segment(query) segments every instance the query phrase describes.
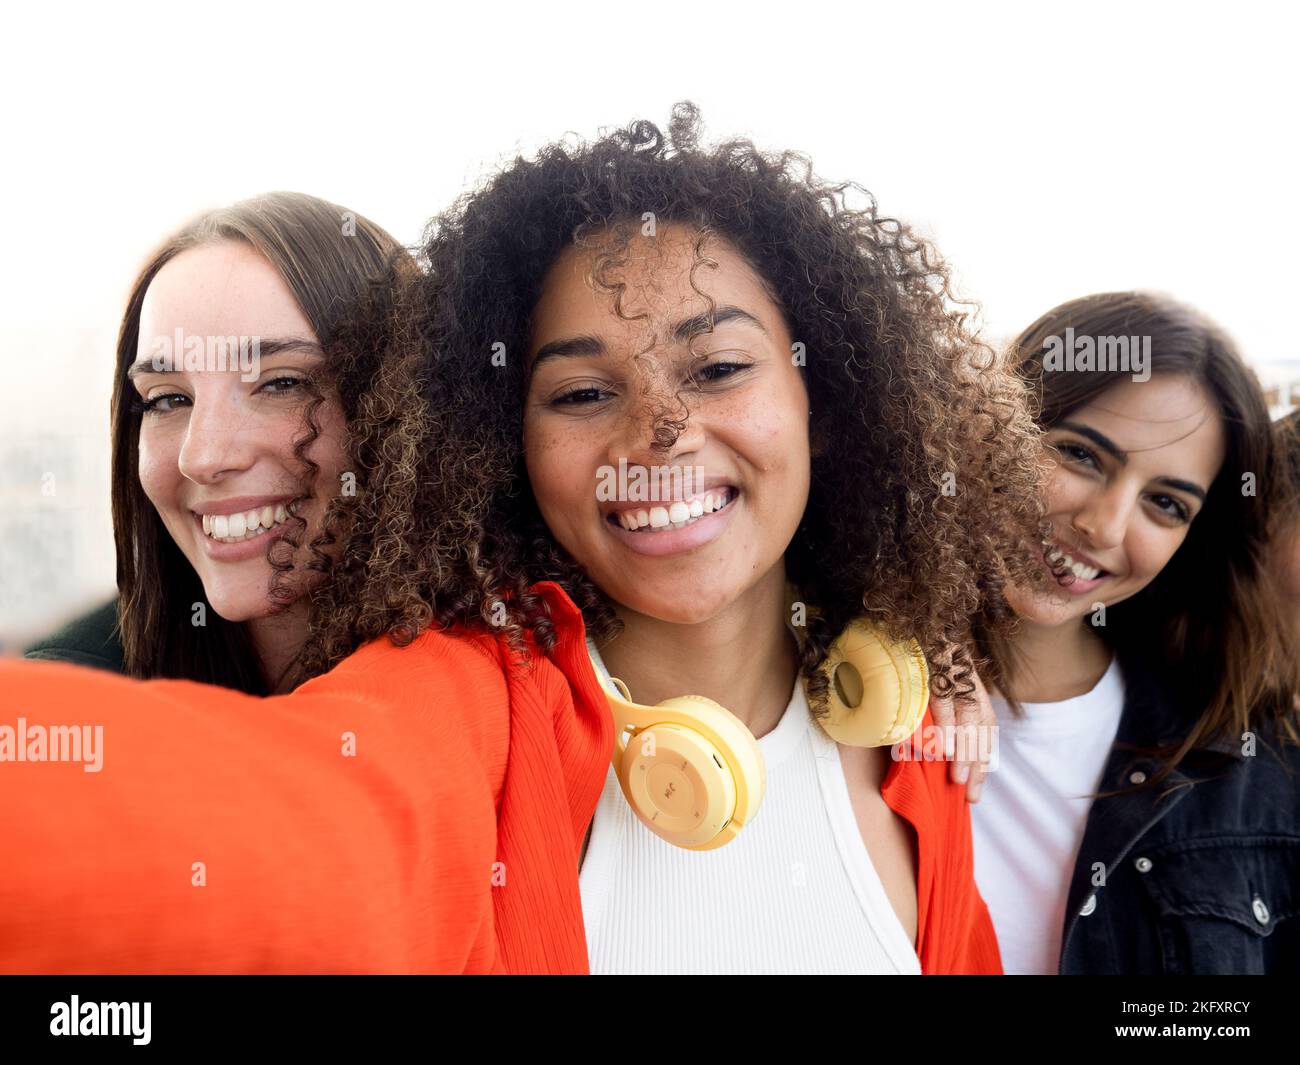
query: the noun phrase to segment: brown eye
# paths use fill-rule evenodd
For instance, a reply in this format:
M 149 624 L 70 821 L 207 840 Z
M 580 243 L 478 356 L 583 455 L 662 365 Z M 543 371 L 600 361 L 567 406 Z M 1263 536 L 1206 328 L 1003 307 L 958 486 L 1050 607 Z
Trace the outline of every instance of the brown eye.
M 174 402 L 189 403 L 188 397 L 178 393 L 170 393 L 157 396 L 149 399 L 132 401 L 130 407 L 133 413 L 156 415 L 171 413 L 175 409 Z
M 274 394 L 278 394 L 294 390 L 304 384 L 303 378 L 291 376 L 282 376 L 266 382 L 259 391 L 265 391 Z
M 1088 466 L 1095 469 L 1100 469 L 1100 465 L 1094 453 L 1085 446 L 1070 442 L 1059 442 L 1053 445 L 1059 453 L 1073 463 Z
M 1190 520 L 1190 514 L 1188 509 L 1182 501 L 1166 494 L 1159 494 L 1149 497 L 1161 512 L 1184 523 Z
M 572 386 L 566 391 L 556 396 L 547 402 L 548 407 L 575 407 L 591 405 L 607 398 L 610 394 L 600 384 L 590 382 Z
M 715 382 L 735 376 L 739 372 L 749 368 L 747 364 L 725 360 L 710 364 L 692 375 L 694 379 L 701 380 L 705 383 Z

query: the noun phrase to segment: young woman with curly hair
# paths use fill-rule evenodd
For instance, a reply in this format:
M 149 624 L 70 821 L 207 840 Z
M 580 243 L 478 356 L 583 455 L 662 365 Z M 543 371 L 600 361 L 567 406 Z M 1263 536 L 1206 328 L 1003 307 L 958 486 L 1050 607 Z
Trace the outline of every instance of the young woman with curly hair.
M 227 853 L 237 876 L 256 873 L 219 912 L 220 928 L 250 920 L 276 943 L 260 962 L 326 964 L 309 935 L 361 885 L 371 889 L 359 922 L 372 933 L 364 951 L 349 936 L 330 966 L 471 971 L 998 971 L 997 945 L 973 880 L 965 794 L 942 761 L 888 757 L 887 748 L 841 747 L 808 726 L 827 706 L 826 653 L 851 620 L 865 613 L 890 639 L 919 641 L 941 698 L 970 693 L 972 619 L 998 632 L 1008 617 L 983 613 L 991 591 L 1038 573 L 1025 536 L 1039 525 L 1037 439 L 1019 380 L 999 369 L 952 303 L 945 268 L 907 228 L 813 177 L 801 156 L 766 156 L 745 141 L 701 148 L 694 109 L 678 109 L 667 135 L 642 122 L 585 145 L 556 144 L 512 166 L 433 222 L 424 251 L 429 272 L 404 291 L 388 361 L 397 368 L 377 390 L 384 416 L 353 427 L 359 492 L 341 505 L 348 536 L 315 600 L 320 607 L 301 661 L 316 677 L 288 696 L 243 707 L 234 695 L 143 685 L 169 706 L 184 697 L 202 734 L 200 770 L 236 792 L 253 825 Z M 675 850 L 625 815 L 607 776 L 614 737 L 605 665 L 614 668 L 642 704 L 695 691 L 726 705 L 757 736 L 771 775 L 763 813 L 734 842 L 709 855 Z M 288 832 L 326 781 L 336 788 L 293 851 L 312 871 L 311 899 L 293 898 L 293 918 L 251 915 L 250 894 L 290 895 L 290 874 L 276 872 L 268 841 Z M 606 470 L 703 467 L 702 490 L 647 509 L 600 495 Z M 696 953 L 677 935 L 638 953 L 644 930 L 603 920 L 612 890 L 668 892 L 655 914 L 710 935 Z M 221 710 L 284 757 L 265 776 L 216 772 L 209 752 L 230 763 L 249 741 L 222 729 Z M 50 696 L 87 692 L 86 678 L 19 673 L 4 680 Z M 766 948 L 722 923 L 724 909 L 772 933 Z M 339 731 L 367 757 L 339 766 Z
M 1022 622 L 1012 637 L 980 632 L 1000 727 L 1000 762 L 974 818 L 977 878 L 993 915 L 1008 973 L 1237 973 L 1293 971 L 1300 962 L 1300 920 L 1295 903 L 1300 876 L 1300 752 L 1292 698 L 1300 688 L 1300 654 L 1267 562 L 1283 482 L 1263 395 L 1225 334 L 1200 315 L 1163 297 L 1132 292 L 1093 295 L 1053 308 L 1012 344 L 1012 357 L 1035 392 L 1051 470 L 1045 494 L 1050 528 L 1039 563 L 1054 579 L 1044 590 L 1008 585 L 1005 596 Z M 1131 356 L 1126 366 L 1116 359 L 1120 339 Z

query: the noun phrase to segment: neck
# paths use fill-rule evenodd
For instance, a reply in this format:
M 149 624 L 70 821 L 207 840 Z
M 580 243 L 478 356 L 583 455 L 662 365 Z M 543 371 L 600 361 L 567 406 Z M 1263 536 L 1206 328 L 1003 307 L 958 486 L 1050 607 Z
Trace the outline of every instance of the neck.
M 245 625 L 252 642 L 260 674 L 272 693 L 278 695 L 291 689 L 291 685 L 284 677 L 302 647 L 307 631 L 307 602 L 301 598 L 282 613 L 250 619 Z
M 693 624 L 669 623 L 617 606 L 624 628 L 622 634 L 600 652 L 610 674 L 624 681 L 635 701 L 649 706 L 682 694 L 698 694 L 714 700 L 737 716 L 758 739 L 776 727 L 787 707 L 797 671 L 797 644 L 785 624 L 785 566 L 779 565 L 753 587 L 711 619 Z
M 1078 620 L 1045 627 L 1021 617 L 1019 629 L 1012 641 L 1015 695 L 1020 701 L 1034 703 L 1055 702 L 1085 694 L 1095 686 L 1109 667 L 1112 655 L 1110 650 L 1089 626 Z

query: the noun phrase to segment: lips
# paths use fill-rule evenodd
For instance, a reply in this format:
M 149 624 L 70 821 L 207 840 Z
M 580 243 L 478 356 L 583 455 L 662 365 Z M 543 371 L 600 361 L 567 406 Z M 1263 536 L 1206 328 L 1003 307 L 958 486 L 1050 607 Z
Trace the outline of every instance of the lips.
M 721 536 L 735 514 L 743 506 L 744 494 L 734 489 L 705 493 L 714 497 L 715 508 L 705 513 L 703 500 L 695 501 L 701 512 L 697 515 L 690 513 L 686 501 L 678 501 L 668 506 L 657 504 L 659 525 L 655 527 L 650 518 L 651 507 L 638 508 L 635 518 L 629 516 L 632 511 L 623 511 L 623 521 L 613 512 L 607 514 L 604 524 L 611 534 L 636 554 L 660 557 L 679 553 L 699 547 Z M 688 508 L 684 521 L 672 522 L 672 506 L 678 507 L 677 516 L 681 518 L 683 505 Z M 634 519 L 637 523 L 635 529 L 627 527 Z M 645 525 L 640 524 L 642 512 L 645 516 Z
M 242 496 L 197 504 L 190 510 L 208 556 L 218 561 L 238 561 L 264 554 L 270 540 L 287 532 L 289 515 L 287 507 L 293 496 Z
M 1113 574 L 1098 565 L 1090 556 L 1072 547 L 1068 548 L 1054 540 L 1045 540 L 1040 546 L 1040 555 L 1059 587 L 1073 595 L 1085 594 L 1092 591 Z M 1065 570 L 1062 574 L 1056 573 L 1063 563 Z
M 680 529 L 694 523 L 711 514 L 722 510 L 732 502 L 738 493 L 734 487 L 727 486 L 674 501 L 664 501 L 612 511 L 607 514 L 606 520 L 630 532 L 655 533 L 667 529 Z

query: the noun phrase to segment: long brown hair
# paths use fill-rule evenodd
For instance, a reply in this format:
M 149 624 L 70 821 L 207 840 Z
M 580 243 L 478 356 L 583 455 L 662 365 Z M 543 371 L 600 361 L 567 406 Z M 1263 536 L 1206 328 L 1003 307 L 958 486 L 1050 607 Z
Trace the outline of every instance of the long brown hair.
M 319 433 L 314 417 L 328 387 L 337 389 L 350 424 L 376 361 L 372 350 L 336 350 L 352 319 L 381 299 L 392 271 L 409 258 L 404 248 L 379 226 L 332 203 L 299 193 L 275 192 L 203 214 L 166 240 L 147 262 L 132 287 L 118 337 L 112 401 L 111 496 L 117 561 L 118 623 L 127 673 L 139 677 L 180 677 L 265 695 L 267 689 L 245 626 L 224 620 L 211 610 L 202 628 L 190 623 L 194 604 L 206 602 L 202 583 L 145 494 L 138 475 L 138 443 L 142 417 L 127 371 L 136 358 L 142 305 L 151 281 L 168 262 L 187 249 L 223 241 L 244 242 L 266 257 L 285 280 L 330 360 L 325 375 L 307 382 L 310 399 L 305 412 L 307 432 L 294 448 L 308 480 L 316 471 L 304 452 Z M 284 603 L 285 577 L 295 564 L 283 556 L 274 562 L 270 586 L 273 602 Z M 327 516 L 324 533 L 313 542 L 307 569 L 326 570 L 329 563 L 321 550 L 334 536 Z M 294 555 L 298 545 L 292 532 L 288 539 Z M 306 524 L 296 517 L 297 534 Z
M 1150 337 L 1150 373 L 1179 374 L 1198 382 L 1210 396 L 1222 421 L 1226 444 L 1224 461 L 1183 543 L 1155 579 L 1136 595 L 1107 609 L 1106 624 L 1095 631 L 1124 662 L 1137 662 L 1153 671 L 1181 702 L 1198 715 L 1180 748 L 1158 752 L 1166 761 L 1156 780 L 1165 778 L 1190 750 L 1222 735 L 1235 738 L 1273 721 L 1294 741 L 1298 739 L 1288 693 L 1300 690 L 1300 667 L 1290 646 L 1284 608 L 1265 567 L 1266 547 L 1285 486 L 1264 398 L 1257 382 L 1226 335 L 1202 315 L 1161 295 L 1122 291 L 1075 299 L 1052 309 L 1027 328 L 1011 345 L 1010 358 L 1032 390 L 1041 427 L 1047 429 L 1134 373 L 1132 367 L 1072 371 L 1043 365 L 1049 340 L 1072 328 L 1077 337 Z M 989 661 L 988 679 L 1015 704 L 1014 653 L 1010 641 L 983 632 L 980 650 Z

